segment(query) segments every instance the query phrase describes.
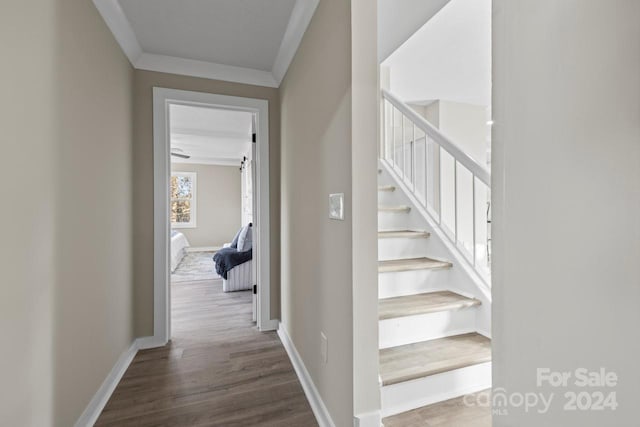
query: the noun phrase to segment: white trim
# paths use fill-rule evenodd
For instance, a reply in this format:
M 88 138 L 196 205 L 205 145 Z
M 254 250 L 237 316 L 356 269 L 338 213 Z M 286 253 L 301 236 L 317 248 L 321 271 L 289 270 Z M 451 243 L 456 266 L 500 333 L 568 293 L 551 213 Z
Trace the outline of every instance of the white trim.
M 315 385 L 307 369 L 294 344 L 290 338 L 286 330 L 280 322 L 277 332 L 297 375 L 314 414 L 317 421 L 320 427 L 336 427 L 325 405 L 320 394 Z
M 212 252 L 220 250 L 223 247 L 217 246 L 203 246 L 199 247 L 189 247 L 185 248 L 185 252 L 191 253 L 192 252 Z
M 271 72 L 204 61 L 195 60 L 169 56 L 146 53 L 142 53 L 134 64 L 135 69 L 146 70 L 226 81 L 277 88 L 279 86 Z
M 383 427 L 381 416 L 381 412 L 377 410 L 376 412 L 372 412 L 364 414 L 356 415 L 354 418 L 354 427 Z
M 202 157 L 186 159 L 177 159 L 175 156 L 171 161 L 172 164 L 194 164 L 205 165 L 222 166 L 235 167 L 239 168 L 242 161 L 241 157 L 237 159 L 233 158 L 208 158 Z
M 291 15 L 271 71 L 240 67 L 223 64 L 144 52 L 129 21 L 117 0 L 93 0 L 97 9 L 123 51 L 135 69 L 161 72 L 262 86 L 277 88 L 283 79 L 317 7 L 319 0 L 297 0 L 292 10 Z
M 272 73 L 278 85 L 281 83 L 292 61 L 319 3 L 319 0 L 296 0 L 289 21 L 273 66 Z
M 93 0 L 94 5 L 101 15 L 103 19 L 132 65 L 134 66 L 143 53 L 143 51 L 138 41 L 129 21 L 117 0 Z
M 256 115 L 258 125 L 256 171 L 258 182 L 255 195 L 258 214 L 254 221 L 257 233 L 255 243 L 257 250 L 258 291 L 257 326 L 261 331 L 277 329 L 277 320 L 271 319 L 270 296 L 270 251 L 269 148 L 268 101 L 265 100 L 153 87 L 154 171 L 154 338 L 162 345 L 170 340 L 170 291 L 169 280 L 170 276 L 169 255 L 169 178 L 170 174 L 169 155 L 169 104 L 195 105 L 207 108 L 224 108 L 250 112 Z
M 134 340 L 132 343 L 120 356 L 107 376 L 83 412 L 74 425 L 76 427 L 88 427 L 93 426 L 99 417 L 116 387 L 136 355 L 139 350 L 147 348 L 156 347 L 152 337 L 144 337 Z

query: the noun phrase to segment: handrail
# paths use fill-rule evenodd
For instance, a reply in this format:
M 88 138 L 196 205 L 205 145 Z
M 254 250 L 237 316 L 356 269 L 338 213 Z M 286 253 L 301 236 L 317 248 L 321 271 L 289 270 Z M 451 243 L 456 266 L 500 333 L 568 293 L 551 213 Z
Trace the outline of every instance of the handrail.
M 432 220 L 446 239 L 451 242 L 452 248 L 478 275 L 483 282 L 490 286 L 490 262 L 491 254 L 490 205 L 491 175 L 489 170 L 469 155 L 405 103 L 387 90 L 382 90 L 384 127 L 381 150 L 381 159 L 390 167 L 389 171 L 397 176 L 400 184 L 419 209 L 424 208 L 424 215 Z M 446 164 L 440 153 L 448 153 Z M 417 128 L 424 132 L 424 137 L 416 134 Z M 396 112 L 400 114 L 400 123 L 396 124 Z M 389 135 L 389 124 L 393 130 Z M 400 134 L 396 134 L 396 129 L 400 129 Z M 408 129 L 404 123 L 411 124 Z M 444 164 L 450 165 L 443 169 Z M 434 149 L 438 151 L 429 154 Z
M 460 163 L 481 181 L 491 189 L 491 175 L 489 170 L 463 151 L 460 147 L 450 140 L 424 118 L 418 114 L 401 100 L 393 94 L 382 88 L 383 97 L 386 99 L 423 131 L 448 152 Z

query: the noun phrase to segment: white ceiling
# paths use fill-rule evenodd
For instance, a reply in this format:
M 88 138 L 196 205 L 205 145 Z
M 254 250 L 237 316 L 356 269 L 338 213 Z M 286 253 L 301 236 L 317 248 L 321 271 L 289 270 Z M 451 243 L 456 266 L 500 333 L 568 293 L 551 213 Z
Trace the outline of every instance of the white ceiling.
M 391 91 L 407 102 L 416 102 L 440 99 L 484 106 L 491 106 L 491 0 L 452 0 L 420 29 L 384 61 L 383 65 L 390 67 Z
M 235 165 L 239 166 L 244 156 L 249 156 L 251 148 L 252 128 L 252 114 L 247 112 L 172 104 L 170 108 L 169 116 L 171 145 L 171 149 L 191 156 L 191 159 L 182 159 L 172 155 L 170 160 L 174 163 L 190 163 L 228 165 Z
M 271 71 L 289 20 L 295 0 L 179 0 L 118 0 L 131 25 L 143 51 L 154 54 L 180 57 L 266 71 Z
M 92 0 L 134 67 L 140 69 L 165 72 L 273 87 L 278 87 L 296 51 L 317 6 L 318 0 Z

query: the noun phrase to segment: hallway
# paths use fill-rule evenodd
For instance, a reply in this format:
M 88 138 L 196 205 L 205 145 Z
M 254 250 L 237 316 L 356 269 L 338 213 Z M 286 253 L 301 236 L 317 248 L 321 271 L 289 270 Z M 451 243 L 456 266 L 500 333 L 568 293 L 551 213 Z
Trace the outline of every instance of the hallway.
M 223 293 L 221 280 L 185 282 L 172 285 L 172 342 L 164 348 L 140 351 L 122 379 L 95 426 L 253 426 L 316 426 L 316 421 L 288 357 L 275 332 L 259 333 L 251 320 L 251 292 Z

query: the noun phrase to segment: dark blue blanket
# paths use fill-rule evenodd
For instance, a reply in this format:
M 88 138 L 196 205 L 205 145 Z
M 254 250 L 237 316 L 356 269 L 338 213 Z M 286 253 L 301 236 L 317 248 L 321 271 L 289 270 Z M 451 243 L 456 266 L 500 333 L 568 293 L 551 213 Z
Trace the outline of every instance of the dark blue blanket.
M 235 248 L 228 247 L 230 248 L 222 248 L 214 254 L 213 258 L 216 268 L 216 272 L 225 279 L 227 279 L 227 274 L 231 269 L 252 259 L 252 249 L 240 252 Z

